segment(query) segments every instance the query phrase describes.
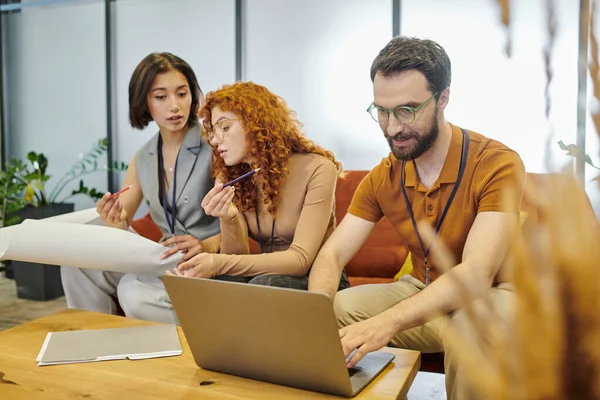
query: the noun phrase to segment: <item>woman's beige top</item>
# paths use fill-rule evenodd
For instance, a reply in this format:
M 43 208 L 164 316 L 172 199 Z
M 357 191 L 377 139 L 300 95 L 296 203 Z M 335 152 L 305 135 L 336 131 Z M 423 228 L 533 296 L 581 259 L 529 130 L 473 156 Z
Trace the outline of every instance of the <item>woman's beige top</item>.
M 278 274 L 294 276 L 304 276 L 308 271 L 320 248 L 335 228 L 334 197 L 337 175 L 336 166 L 330 159 L 316 154 L 293 154 L 288 163 L 288 170 L 282 184 L 274 231 L 273 253 L 269 253 L 271 246 L 270 240 L 273 218 L 267 211 L 268 206 L 260 201 L 259 210 L 260 234 L 258 231 L 255 212 L 238 213 L 232 220 L 221 219 L 221 254 L 213 254 L 217 275 L 253 276 L 263 274 Z M 249 254 L 248 236 L 259 242 L 259 234 L 263 243 L 263 254 Z

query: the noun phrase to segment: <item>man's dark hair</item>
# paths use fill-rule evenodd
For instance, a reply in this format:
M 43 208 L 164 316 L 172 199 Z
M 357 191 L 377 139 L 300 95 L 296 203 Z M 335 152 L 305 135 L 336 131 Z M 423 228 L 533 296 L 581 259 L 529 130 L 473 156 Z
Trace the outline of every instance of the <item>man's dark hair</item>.
M 175 69 L 186 77 L 190 90 L 192 98 L 190 113 L 188 117 L 188 126 L 195 125 L 198 120 L 197 113 L 202 93 L 195 74 L 189 64 L 180 58 L 170 53 L 152 53 L 147 56 L 141 61 L 132 74 L 129 85 L 129 118 L 131 126 L 138 129 L 142 129 L 146 127 L 152 119 L 147 102 L 147 96 L 157 75 L 165 73 Z
M 380 52 L 373 62 L 370 73 L 371 79 L 374 82 L 375 75 L 379 74 L 383 76 L 391 76 L 400 72 L 413 69 L 422 73 L 428 81 L 429 87 L 432 93 L 438 93 L 449 87 L 451 82 L 451 63 L 449 58 L 442 46 L 432 40 L 415 38 L 403 36 L 397 36 L 390 41 Z

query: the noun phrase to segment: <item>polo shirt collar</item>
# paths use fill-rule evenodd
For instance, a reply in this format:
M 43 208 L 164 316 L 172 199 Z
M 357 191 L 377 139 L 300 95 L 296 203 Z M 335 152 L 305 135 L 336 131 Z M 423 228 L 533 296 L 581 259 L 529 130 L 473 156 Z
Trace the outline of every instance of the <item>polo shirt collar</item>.
M 463 143 L 463 138 L 461 129 L 458 127 L 450 124 L 452 131 L 452 135 L 450 147 L 439 178 L 439 183 L 456 183 L 460 166 Z
M 452 132 L 451 142 L 449 148 L 447 156 L 438 179 L 439 183 L 456 183 L 459 169 L 463 142 L 462 133 L 460 128 L 451 124 L 450 124 Z M 406 162 L 405 169 L 405 187 L 416 187 L 418 179 L 415 162 L 413 161 Z

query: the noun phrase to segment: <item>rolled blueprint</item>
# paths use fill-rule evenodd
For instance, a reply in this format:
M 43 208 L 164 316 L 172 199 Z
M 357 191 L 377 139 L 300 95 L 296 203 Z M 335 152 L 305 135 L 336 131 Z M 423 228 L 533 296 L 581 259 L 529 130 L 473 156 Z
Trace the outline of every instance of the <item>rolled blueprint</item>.
M 164 246 L 132 232 L 100 225 L 96 219 L 95 211 L 84 210 L 79 212 L 38 220 L 25 220 L 21 224 L 0 229 L 0 260 L 11 260 L 56 265 L 63 265 L 125 273 L 142 274 L 160 276 L 168 269 L 172 270 L 183 256 L 180 252 L 164 260 L 159 257 L 167 250 Z
M 104 224 L 96 210 L 96 207 L 87 209 L 54 216 L 45 218 L 38 221 L 51 222 L 64 222 L 84 224 L 97 224 L 102 225 Z

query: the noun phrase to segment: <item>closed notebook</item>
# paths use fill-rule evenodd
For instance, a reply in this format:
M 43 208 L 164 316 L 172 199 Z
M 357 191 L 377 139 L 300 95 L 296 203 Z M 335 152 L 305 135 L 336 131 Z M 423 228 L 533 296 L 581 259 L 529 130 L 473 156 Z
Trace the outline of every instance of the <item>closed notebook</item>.
M 181 346 L 175 325 L 155 325 L 151 326 L 95 330 L 84 330 L 57 332 L 48 333 L 41 350 L 36 360 L 40 366 L 48 365 L 126 359 L 132 360 L 182 355 Z

